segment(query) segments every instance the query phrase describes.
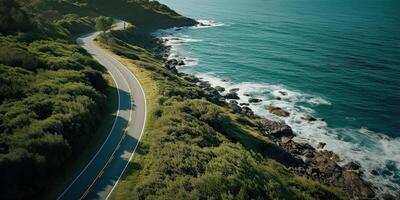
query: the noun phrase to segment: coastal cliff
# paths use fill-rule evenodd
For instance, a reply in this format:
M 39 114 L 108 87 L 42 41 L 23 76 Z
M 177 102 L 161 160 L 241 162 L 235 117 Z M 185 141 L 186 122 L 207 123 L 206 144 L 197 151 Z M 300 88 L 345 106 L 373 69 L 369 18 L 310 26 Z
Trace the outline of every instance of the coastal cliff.
M 332 152 L 323 150 L 324 143 L 318 150 L 307 144 L 297 143 L 292 140 L 294 135 L 290 127 L 283 123 L 268 120 L 258 116 L 245 104 L 240 105 L 234 99 L 238 99 L 237 90 L 232 90 L 224 93 L 225 88 L 215 87 L 195 76 L 179 72 L 176 67 L 186 64 L 181 60 L 169 59 L 169 47 L 165 45 L 166 41 L 155 38 L 150 34 L 133 27 L 124 31 L 115 31 L 102 35 L 97 39 L 99 44 L 108 49 L 136 75 L 143 84 L 149 104 L 150 121 L 147 126 L 143 141 L 140 145 L 141 153 L 134 158 L 128 174 L 119 184 L 112 198 L 121 199 L 132 198 L 136 199 L 163 198 L 173 195 L 179 199 L 230 198 L 315 199 L 374 199 L 375 195 L 371 185 L 363 179 L 357 163 L 349 163 L 343 166 L 339 166 L 340 157 Z M 280 115 L 291 114 L 277 108 L 271 108 L 270 112 Z M 258 103 L 260 99 L 252 98 L 249 103 Z M 311 116 L 307 120 L 317 120 Z M 286 191 L 281 193 L 276 191 Z
M 107 74 L 102 67 L 74 43 L 77 35 L 94 31 L 95 19 L 100 16 L 107 16 L 130 22 L 133 26 L 126 29 L 102 34 L 96 39 L 98 45 L 108 50 L 134 73 L 144 87 L 148 103 L 148 118 L 143 138 L 128 169 L 112 195 L 112 199 L 349 199 L 374 199 L 375 195 L 369 184 L 363 180 L 357 164 L 338 165 L 340 157 L 331 152 L 316 149 L 306 144 L 295 143 L 292 139 L 294 134 L 288 125 L 259 117 L 245 104 L 240 105 L 235 99 L 239 98 L 235 90 L 224 93 L 225 88 L 215 87 L 195 76 L 178 72 L 176 68 L 182 61 L 168 59 L 169 49 L 163 42 L 150 34 L 159 29 L 197 25 L 195 20 L 182 16 L 156 1 L 138 0 L 119 0 L 113 1 L 101 0 L 65 1 L 39 0 L 26 4 L 21 0 L 14 6 L 21 10 L 22 15 L 32 19 L 28 26 L 22 22 L 11 21 L 15 30 L 1 31 L 2 52 L 14 52 L 19 53 L 15 60 L 9 60 L 10 55 L 0 56 L 2 84 L 12 86 L 1 91 L 10 91 L 1 95 L 0 120 L 1 140 L 0 153 L 1 183 L 10 187 L 1 189 L 1 199 L 38 199 L 58 189 L 59 183 L 65 181 L 64 173 L 80 167 L 67 164 L 89 147 L 85 144 L 104 139 L 101 135 L 93 132 L 106 116 L 113 116 L 113 87 Z M 270 112 L 279 115 L 291 115 L 280 108 L 270 108 Z M 70 109 L 77 112 L 69 113 L 62 108 L 72 104 L 76 106 Z M 248 104 L 255 103 L 261 100 L 253 98 Z M 112 107 L 106 112 L 101 112 L 105 107 Z M 32 87 L 27 87 L 31 81 L 35 83 Z M 8 16 L 12 13 L 0 13 Z

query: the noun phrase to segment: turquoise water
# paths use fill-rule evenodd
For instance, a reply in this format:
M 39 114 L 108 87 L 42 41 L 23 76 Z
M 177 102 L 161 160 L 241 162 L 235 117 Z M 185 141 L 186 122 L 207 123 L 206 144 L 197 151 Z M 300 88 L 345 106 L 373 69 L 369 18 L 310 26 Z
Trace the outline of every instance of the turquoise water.
M 346 161 L 355 160 L 363 165 L 366 178 L 375 183 L 377 191 L 393 192 L 400 191 L 400 23 L 400 1 L 392 0 L 200 0 L 161 0 L 180 14 L 199 20 L 211 26 L 186 28 L 176 31 L 172 30 L 164 31 L 164 36 L 178 38 L 169 42 L 173 47 L 171 57 L 185 58 L 187 65 L 179 69 L 197 75 L 209 81 L 214 85 L 220 85 L 229 88 L 240 88 L 241 101 L 247 101 L 246 93 L 265 100 L 260 104 L 250 106 L 257 114 L 273 119 L 286 121 L 296 132 L 297 140 L 309 142 L 314 145 L 322 141 L 328 144 L 326 148 L 340 154 Z M 290 117 L 278 118 L 269 113 L 266 109 L 270 105 L 279 106 L 290 112 Z M 301 119 L 305 114 L 326 119 L 325 121 L 307 122 Z M 372 175 L 371 170 L 376 170 L 380 175 Z

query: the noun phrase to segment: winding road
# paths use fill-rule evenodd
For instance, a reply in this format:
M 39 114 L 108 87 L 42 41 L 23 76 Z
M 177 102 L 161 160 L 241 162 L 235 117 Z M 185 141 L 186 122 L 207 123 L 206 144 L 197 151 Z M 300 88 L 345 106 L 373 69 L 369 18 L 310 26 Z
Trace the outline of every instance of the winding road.
M 116 117 L 113 125 L 105 141 L 95 155 L 81 171 L 71 182 L 65 190 L 59 195 L 57 199 L 62 200 L 89 199 L 107 199 L 111 194 L 128 165 L 135 152 L 138 145 L 144 129 L 146 116 L 146 101 L 144 91 L 136 77 L 122 64 L 111 56 L 106 50 L 102 49 L 95 44 L 93 40 L 100 32 L 94 32 L 78 38 L 76 42 L 89 53 L 101 64 L 108 70 L 114 80 L 118 93 L 118 108 Z M 113 25 L 113 30 L 124 29 L 124 21 L 119 21 Z

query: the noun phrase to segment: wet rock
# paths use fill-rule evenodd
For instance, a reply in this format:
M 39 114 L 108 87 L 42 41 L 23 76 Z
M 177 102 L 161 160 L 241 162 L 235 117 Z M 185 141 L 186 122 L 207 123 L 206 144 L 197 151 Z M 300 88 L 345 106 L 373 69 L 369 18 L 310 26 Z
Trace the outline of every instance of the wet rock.
M 176 59 L 169 59 L 171 60 L 167 60 L 165 64 L 171 66 L 176 66 L 178 64 L 178 60 Z
M 291 128 L 283 122 L 278 122 L 265 119 L 261 118 L 256 121 L 257 127 L 263 134 L 267 135 L 272 136 L 275 138 L 280 138 L 284 136 L 289 137 L 293 137 L 293 133 Z
M 286 111 L 281 108 L 272 106 L 271 105 L 268 109 L 269 112 L 278 116 L 282 117 L 286 117 L 290 116 L 290 113 Z
M 358 163 L 352 162 L 351 162 L 347 163 L 347 164 L 343 166 L 343 169 L 349 171 L 358 171 L 361 167 Z
M 282 100 L 282 98 L 280 97 L 274 97 L 275 100 Z
M 233 109 L 234 113 L 241 113 L 242 109 L 238 104 L 238 102 L 234 100 L 230 100 L 228 104 L 229 107 Z
M 249 97 L 253 95 L 246 93 L 244 93 L 244 97 L 245 96 Z
M 250 103 L 257 103 L 262 102 L 262 100 L 257 98 L 251 98 L 247 101 Z
M 236 93 L 241 89 L 237 88 L 233 88 L 228 91 L 231 93 Z
M 309 122 L 315 121 L 318 120 L 314 117 L 310 115 L 305 115 L 307 116 L 302 116 L 301 119 L 302 119 Z
M 208 88 L 212 86 L 211 85 L 208 81 L 200 81 L 198 84 L 198 86 L 204 89 L 204 88 Z
M 226 99 L 240 99 L 237 93 L 233 91 L 231 91 L 224 96 Z
M 249 106 L 251 104 L 247 103 L 240 103 L 241 106 Z
M 179 60 L 177 64 L 177 65 L 181 66 L 186 64 L 185 63 L 183 60 Z
M 181 77 L 190 82 L 195 83 L 197 83 L 201 80 L 199 79 L 193 75 L 187 74 L 182 75 Z
M 317 149 L 323 149 L 326 145 L 327 144 L 323 142 L 319 142 L 317 146 Z
M 220 86 L 216 86 L 215 89 L 219 92 L 224 92 L 225 90 L 225 88 Z
M 331 151 L 330 151 L 324 150 L 326 151 L 321 151 L 318 153 L 325 157 L 335 162 L 340 162 L 342 161 L 338 155 Z
M 249 117 L 253 117 L 254 116 L 254 112 L 248 107 L 244 106 L 243 108 L 242 106 L 242 109 L 240 113 Z
M 374 169 L 375 170 L 371 170 L 371 174 L 373 174 L 375 176 L 379 176 L 379 172 L 378 171 Z
M 281 95 L 286 96 L 287 94 L 287 92 L 283 91 L 279 91 L 279 92 Z

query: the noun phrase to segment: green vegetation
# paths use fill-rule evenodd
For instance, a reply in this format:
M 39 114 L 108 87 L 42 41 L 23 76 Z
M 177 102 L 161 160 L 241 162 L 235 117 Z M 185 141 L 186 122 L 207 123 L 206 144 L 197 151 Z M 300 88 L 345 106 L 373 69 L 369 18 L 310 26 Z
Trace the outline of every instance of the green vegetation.
M 104 32 L 110 29 L 113 23 L 113 19 L 109 17 L 101 16 L 95 19 L 96 23 L 96 25 L 95 26 L 98 31 L 102 31 Z
M 110 87 L 110 80 L 106 82 L 107 72 L 81 48 L 75 44 L 76 36 L 96 29 L 107 30 L 113 21 L 111 17 L 131 20 L 146 24 L 149 16 L 158 23 L 147 27 L 153 29 L 164 23 L 169 24 L 187 23 L 192 21 L 178 15 L 160 4 L 148 1 L 126 0 L 109 1 L 101 0 L 0 0 L 0 184 L 4 186 L 0 190 L 0 199 L 42 199 L 44 194 L 50 194 L 45 198 L 53 198 L 72 176 L 93 154 L 108 132 L 114 118 L 112 114 L 115 108 L 115 88 Z
M 127 173 L 113 194 L 115 199 L 320 199 L 344 199 L 343 194 L 337 190 L 292 174 L 268 155 L 268 151 L 274 148 L 273 144 L 256 133 L 253 120 L 231 113 L 227 106 L 212 104 L 212 95 L 166 70 L 155 56 L 146 50 L 153 42 L 147 32 L 160 28 L 194 24 L 193 20 L 183 17 L 156 1 L 142 0 L 37 0 L 33 1 L 19 0 L 0 0 L 0 183 L 4 186 L 0 190 L 0 199 L 42 199 L 43 194 L 58 190 L 67 170 L 73 172 L 78 168 L 69 164 L 78 155 L 84 154 L 78 160 L 86 159 L 90 153 L 82 152 L 83 149 L 92 151 L 100 141 L 90 142 L 94 138 L 102 138 L 107 129 L 103 125 L 96 131 L 102 116 L 107 116 L 105 125 L 110 122 L 112 105 L 105 105 L 113 97 L 107 96 L 111 89 L 104 77 L 107 72 L 81 48 L 75 44 L 76 35 L 95 30 L 99 15 L 127 20 L 135 26 L 124 31 L 114 31 L 100 35 L 98 43 L 111 51 L 138 76 L 145 89 L 149 111 L 145 134 Z M 104 31 L 106 23 L 96 27 Z
M 114 31 L 101 35 L 97 38 L 98 44 L 108 49 L 136 75 L 144 86 L 148 103 L 149 113 L 145 132 L 139 147 L 124 178 L 120 182 L 113 194 L 112 199 L 179 199 L 344 199 L 343 194 L 335 189 L 327 187 L 319 183 L 294 175 L 278 163 L 267 156 L 264 151 L 273 145 L 267 139 L 256 136 L 255 123 L 252 119 L 234 114 L 225 106 L 217 105 L 209 101 L 211 95 L 196 86 L 178 77 L 163 67 L 158 59 L 144 48 L 143 40 L 137 42 L 140 32 L 133 27 L 125 31 Z M 140 35 L 146 41 L 146 35 Z

